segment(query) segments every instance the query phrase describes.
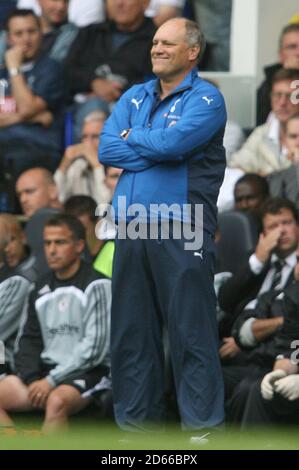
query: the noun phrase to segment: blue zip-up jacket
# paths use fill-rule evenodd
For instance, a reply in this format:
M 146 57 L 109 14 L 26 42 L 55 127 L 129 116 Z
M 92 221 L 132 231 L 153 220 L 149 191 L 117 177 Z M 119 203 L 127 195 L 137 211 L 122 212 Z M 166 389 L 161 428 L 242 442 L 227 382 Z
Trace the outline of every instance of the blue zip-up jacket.
M 222 183 L 225 169 L 225 151 L 223 145 L 223 137 L 226 121 L 226 112 L 224 100 L 218 89 L 198 76 L 197 69 L 193 69 L 177 87 L 163 100 L 159 101 L 159 80 L 155 79 L 144 84 L 134 86 L 121 97 L 105 125 L 101 134 L 99 152 L 99 160 L 103 164 L 124 169 L 117 186 L 113 200 L 113 206 L 117 220 L 132 219 L 128 214 L 127 207 L 133 204 L 142 204 L 149 215 L 154 212 L 153 204 L 177 204 L 181 207 L 185 204 L 203 204 L 203 216 L 204 230 L 213 235 L 216 228 L 217 209 L 216 205 L 219 189 Z M 126 196 L 126 211 L 117 205 L 119 196 Z M 126 141 L 120 135 L 124 129 L 132 129 Z M 176 213 L 172 218 L 178 218 L 180 214 Z

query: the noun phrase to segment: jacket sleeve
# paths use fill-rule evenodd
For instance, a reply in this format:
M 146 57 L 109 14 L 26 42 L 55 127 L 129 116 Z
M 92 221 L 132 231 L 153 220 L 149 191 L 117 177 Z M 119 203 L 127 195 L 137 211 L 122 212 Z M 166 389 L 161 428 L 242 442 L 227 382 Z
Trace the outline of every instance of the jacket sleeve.
M 20 330 L 17 341 L 15 356 L 15 366 L 17 375 L 21 378 L 23 382 L 27 385 L 41 378 L 41 355 L 43 348 L 43 343 L 41 331 L 35 308 L 35 297 L 34 292 L 31 292 L 29 300 L 29 304 L 27 312 L 27 316 L 23 325 Z
M 154 165 L 154 163 L 143 157 L 125 140 L 120 135 L 122 131 L 131 128 L 129 111 L 130 107 L 130 98 L 131 94 L 127 91 L 120 99 L 114 109 L 112 114 L 106 122 L 101 133 L 99 149 L 99 160 L 102 164 L 120 168 L 131 171 L 136 172 L 142 171 Z
M 194 152 L 204 148 L 209 142 L 212 137 L 222 128 L 224 129 L 226 122 L 226 111 L 224 101 L 222 95 L 216 91 L 209 94 L 209 104 L 200 93 L 190 93 L 189 97 L 184 104 L 182 116 L 175 125 L 166 128 L 154 129 L 139 127 L 134 127 L 131 132 L 127 140 L 128 144 L 141 156 L 155 162 L 182 161 L 191 157 Z
M 227 313 L 236 314 L 245 307 L 244 303 L 248 297 L 249 293 L 256 290 L 259 280 L 259 276 L 255 275 L 251 270 L 248 262 L 242 266 L 241 266 L 238 272 L 234 273 L 232 277 L 222 284 L 219 290 L 218 297 L 218 301 L 220 306 L 222 310 L 226 311 Z
M 110 330 L 111 289 L 111 281 L 107 279 L 93 281 L 86 289 L 87 301 L 86 308 L 83 314 L 83 320 L 85 332 L 84 337 L 74 349 L 68 360 L 52 369 L 47 379 L 53 386 L 58 385 L 71 376 L 77 373 L 91 369 L 102 363 L 106 365 L 109 350 Z
M 237 344 L 242 348 L 244 348 L 240 335 L 241 330 L 246 321 L 252 318 L 256 320 L 261 319 L 265 319 L 272 318 L 272 310 L 271 308 L 277 294 L 275 291 L 270 291 L 261 295 L 259 298 L 255 308 L 253 309 L 245 309 L 238 317 L 233 325 L 232 330 L 232 335 L 235 339 Z
M 28 299 L 28 292 L 30 291 L 31 285 L 29 281 L 23 277 L 19 276 L 12 276 L 1 283 L 0 290 L 0 336 L 2 341 L 4 342 L 18 331 L 19 326 L 21 319 L 22 313 Z
M 95 63 L 91 60 L 87 65 L 86 56 L 89 48 L 88 44 L 89 26 L 81 30 L 74 41 L 70 49 L 66 63 L 66 68 L 68 75 L 68 81 L 71 94 L 74 95 L 78 93 L 85 93 L 91 90 L 91 82 L 94 76 Z
M 261 164 L 259 156 L 259 147 L 262 141 L 262 135 L 263 131 L 262 128 L 256 128 L 251 134 L 246 141 L 240 150 L 236 152 L 232 155 L 230 163 L 230 167 L 239 168 L 246 172 L 250 172 L 261 173 Z

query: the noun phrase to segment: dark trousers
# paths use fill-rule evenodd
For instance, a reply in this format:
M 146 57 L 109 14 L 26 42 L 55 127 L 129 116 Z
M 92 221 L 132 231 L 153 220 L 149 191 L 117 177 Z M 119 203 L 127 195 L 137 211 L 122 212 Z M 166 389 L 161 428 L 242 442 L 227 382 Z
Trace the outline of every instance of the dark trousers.
M 275 423 L 288 424 L 299 424 L 299 400 L 291 401 L 286 399 L 280 395 L 275 393 L 272 400 L 264 400 L 261 394 L 261 379 L 252 384 L 245 407 L 242 419 L 242 429 L 251 426 L 264 426 Z
M 218 353 L 218 338 L 216 316 L 216 302 L 213 284 L 214 246 L 211 237 L 205 237 L 202 256 L 194 256 L 194 252 L 184 250 L 184 240 L 116 240 L 116 245 L 112 283 L 113 294 L 112 309 L 112 331 L 111 340 L 112 380 L 115 417 L 120 427 L 131 430 L 146 429 L 152 424 L 161 423 L 165 416 L 165 384 L 163 338 L 163 323 L 168 331 L 169 345 L 179 410 L 183 428 L 188 429 L 197 429 L 219 425 L 224 420 L 223 389 L 222 376 Z
M 227 420 L 231 423 L 240 423 L 242 419 L 249 393 L 252 386 L 256 381 L 264 376 L 270 370 L 256 365 L 249 364 L 245 366 L 227 366 L 222 368 L 225 391 L 225 404 Z

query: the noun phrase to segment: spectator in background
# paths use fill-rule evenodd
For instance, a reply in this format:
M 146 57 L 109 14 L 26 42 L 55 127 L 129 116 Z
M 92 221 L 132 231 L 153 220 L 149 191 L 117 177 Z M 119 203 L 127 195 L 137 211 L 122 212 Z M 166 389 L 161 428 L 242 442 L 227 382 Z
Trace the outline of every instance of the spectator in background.
M 185 4 L 185 0 L 150 0 L 149 5 L 145 12 L 145 16 L 152 18 L 157 27 L 158 27 L 162 24 L 169 19 L 176 17 L 182 16 L 183 9 Z
M 18 175 L 23 171 L 35 165 L 44 166 L 52 169 L 56 167 L 60 157 L 62 122 L 62 114 L 65 87 L 62 67 L 54 60 L 40 55 L 41 49 L 41 30 L 39 20 L 30 10 L 14 10 L 8 18 L 6 28 L 9 47 L 5 54 L 5 67 L 0 70 L 0 78 L 5 86 L 5 96 L 4 103 L 0 105 L 0 140 L 2 155 L 9 159 L 13 162 L 14 173 Z
M 192 4 L 194 9 L 196 21 L 200 26 L 206 38 L 207 44 L 205 53 L 202 61 L 201 62 L 201 69 L 211 71 L 228 71 L 230 64 L 230 44 L 231 24 L 232 0 L 192 0 Z
M 299 69 L 281 69 L 274 76 L 272 82 L 271 100 L 272 114 L 271 119 L 265 124 L 256 128 L 248 138 L 240 150 L 233 155 L 230 162 L 230 166 L 240 168 L 246 172 L 251 172 L 260 174 L 264 176 L 276 171 L 289 167 L 292 164 L 288 157 L 288 152 L 286 148 L 286 139 L 285 128 L 287 120 L 292 116 L 299 112 L 299 104 L 290 98 L 293 91 L 291 85 L 294 80 L 299 80 Z
M 87 116 L 84 120 L 81 137 L 81 143 L 69 146 L 66 150 L 63 158 L 59 166 L 54 175 L 54 179 L 58 188 L 60 201 L 63 202 L 75 194 L 91 196 L 98 204 L 108 202 L 111 198 L 111 194 L 104 182 L 105 175 L 103 167 L 98 160 L 98 150 L 100 134 L 106 117 L 105 113 L 99 111 L 95 111 Z
M 103 241 L 99 240 L 96 236 L 96 225 L 98 221 L 98 217 L 96 216 L 97 202 L 89 196 L 85 195 L 74 195 L 65 201 L 64 208 L 65 213 L 69 214 L 77 218 L 81 222 L 85 229 L 85 235 L 88 252 L 92 260 L 95 259 L 103 244 Z
M 116 102 L 123 91 L 135 83 L 143 81 L 145 77 L 151 75 L 150 54 L 151 43 L 155 28 L 151 19 L 145 18 L 144 14 L 147 4 L 147 0 L 107 0 L 107 7 L 110 19 L 106 23 L 89 26 L 81 30 L 71 49 L 68 62 L 71 93 L 77 103 L 81 103 L 81 112 L 84 116 L 96 109 L 107 111 L 108 104 Z
M 26 244 L 25 235 L 20 224 L 14 216 L 6 214 L 0 214 L 0 256 L 4 263 L 0 270 L 0 340 L 5 344 L 5 364 L 0 366 L 0 374 L 7 373 L 13 370 L 13 352 L 15 339 L 20 325 L 22 314 L 25 310 L 26 306 L 26 301 L 36 279 L 35 262 L 34 258 L 29 253 Z
M 71 45 L 78 33 L 78 28 L 73 24 L 67 22 L 68 0 L 38 0 L 41 10 L 40 22 L 42 34 L 41 54 L 46 54 L 52 58 L 59 61 L 63 61 L 67 55 Z M 6 47 L 6 35 L 4 31 L 0 35 L 0 62 L 4 62 L 4 55 Z
M 251 213 L 257 216 L 259 211 L 266 200 L 270 195 L 268 182 L 265 178 L 259 175 L 252 173 L 247 173 L 238 180 L 235 185 L 234 190 L 235 209 L 246 212 Z
M 96 234 L 98 239 L 102 241 L 102 245 L 100 250 L 97 256 L 94 261 L 94 269 L 112 279 L 112 274 L 113 262 L 115 247 L 115 241 L 116 231 L 114 226 L 111 221 L 104 220 L 99 221 L 96 227 Z M 105 182 L 106 186 L 110 189 L 112 198 L 116 187 L 123 170 L 119 168 L 115 168 L 110 166 L 105 166 Z
M 286 132 L 285 143 L 287 151 L 287 157 L 291 163 L 291 166 L 285 170 L 272 173 L 269 177 L 270 193 L 276 197 L 286 197 L 295 203 L 298 209 L 299 207 L 299 112 L 288 119 L 286 125 Z
M 231 278 L 221 286 L 218 297 L 220 306 L 226 312 L 236 316 L 253 301 L 255 302 L 259 295 L 269 290 L 278 271 L 280 272 L 281 287 L 284 287 L 296 263 L 296 255 L 295 251 L 297 247 L 299 237 L 298 222 L 298 213 L 296 208 L 292 202 L 285 199 L 275 198 L 271 198 L 266 201 L 261 210 L 261 218 L 263 227 L 263 231 L 260 235 L 255 251 Z M 277 261 L 281 262 L 279 264 L 275 263 Z
M 40 209 L 45 208 L 55 208 L 60 209 L 61 205 L 58 199 L 58 191 L 52 175 L 49 171 L 43 168 L 33 168 L 22 173 L 19 177 L 16 183 L 16 192 L 20 202 L 22 210 L 25 216 L 29 218 Z
M 279 63 L 265 67 L 264 71 L 266 77 L 260 86 L 257 93 L 257 124 L 258 126 L 262 124 L 266 121 L 271 110 L 271 98 L 272 80 L 277 71 L 282 68 L 289 69 L 299 69 L 299 24 L 289 24 L 282 29 L 279 40 Z
M 36 289 L 30 294 L 27 319 L 21 332 L 15 357 L 16 375 L 8 376 L 0 382 L 0 421 L 1 425 L 14 426 L 8 413 L 14 410 L 28 411 L 36 408 L 45 410 L 44 430 L 49 432 L 67 424 L 69 415 L 79 412 L 91 402 L 80 395 L 92 388 L 105 376 L 109 373 L 109 346 L 110 324 L 111 281 L 103 278 L 80 259 L 84 246 L 84 227 L 75 217 L 60 214 L 50 219 L 45 226 L 44 234 L 45 250 L 51 273 L 37 282 Z
M 104 0 L 84 0 L 84 2 L 81 0 L 69 0 L 68 15 L 69 21 L 81 28 L 88 25 L 101 22 L 105 20 L 105 4 Z M 41 9 L 38 0 L 18 0 L 18 8 L 24 8 L 33 9 L 37 15 L 41 15 Z

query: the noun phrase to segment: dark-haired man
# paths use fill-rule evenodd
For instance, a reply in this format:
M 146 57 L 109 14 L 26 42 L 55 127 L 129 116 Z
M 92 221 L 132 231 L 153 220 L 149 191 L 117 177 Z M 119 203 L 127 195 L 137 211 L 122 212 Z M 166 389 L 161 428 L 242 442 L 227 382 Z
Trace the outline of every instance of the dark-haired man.
M 62 127 L 61 114 L 64 102 L 65 87 L 63 70 L 61 65 L 53 59 L 40 55 L 42 35 L 39 19 L 29 10 L 14 10 L 7 19 L 7 38 L 9 46 L 5 54 L 5 67 L 0 70 L 0 77 L 4 94 L 4 101 L 0 105 L 0 140 L 2 152 L 9 160 L 13 161 L 13 171 L 18 175 L 24 170 L 37 164 L 53 170 L 59 161 L 62 137 Z
M 46 256 L 51 273 L 38 282 L 29 299 L 28 316 L 20 337 L 15 358 L 16 375 L 7 376 L 0 384 L 0 423 L 4 425 L 14 425 L 7 413 L 13 410 L 29 410 L 33 408 L 45 409 L 44 430 L 50 431 L 67 423 L 68 416 L 79 411 L 87 406 L 90 400 L 84 398 L 80 395 L 96 385 L 109 371 L 110 291 L 110 281 L 103 278 L 80 259 L 84 246 L 85 231 L 83 225 L 73 216 L 61 214 L 48 219 L 44 231 L 44 239 Z

